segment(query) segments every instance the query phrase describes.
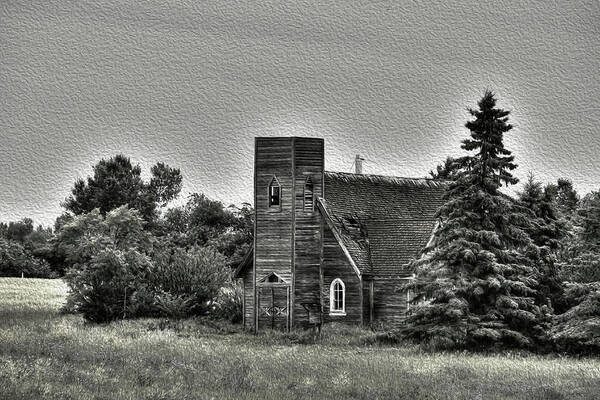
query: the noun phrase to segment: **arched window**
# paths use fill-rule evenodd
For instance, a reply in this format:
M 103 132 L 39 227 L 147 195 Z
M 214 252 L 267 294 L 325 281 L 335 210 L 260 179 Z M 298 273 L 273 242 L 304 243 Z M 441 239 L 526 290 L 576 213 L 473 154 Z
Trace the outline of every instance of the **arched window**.
M 276 177 L 274 175 L 269 184 L 268 191 L 268 204 L 269 208 L 280 208 L 281 202 L 281 187 Z
M 345 285 L 341 279 L 337 278 L 332 281 L 330 288 L 330 314 L 335 315 L 346 315 L 345 310 Z
M 309 212 L 315 211 L 314 210 L 314 205 L 313 188 L 313 184 L 309 176 L 306 180 L 304 187 L 304 199 L 303 210 Z

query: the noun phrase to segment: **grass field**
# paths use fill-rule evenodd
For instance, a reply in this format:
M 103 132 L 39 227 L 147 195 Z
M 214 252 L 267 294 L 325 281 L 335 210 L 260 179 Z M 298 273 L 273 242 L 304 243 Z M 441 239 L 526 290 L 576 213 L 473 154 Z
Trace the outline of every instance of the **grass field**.
M 80 316 L 58 314 L 67 292 L 64 283 L 58 280 L 0 278 L 0 397 L 8 399 L 311 399 L 380 399 L 395 398 L 418 399 L 596 399 L 600 397 L 600 360 L 551 357 L 491 356 L 460 354 L 429 354 L 410 348 L 353 345 L 344 340 L 337 342 L 330 338 L 323 344 L 301 345 L 291 343 L 288 337 L 273 334 L 255 336 L 238 333 L 224 333 L 193 320 L 174 322 L 149 319 L 119 322 L 98 326 L 85 324 Z

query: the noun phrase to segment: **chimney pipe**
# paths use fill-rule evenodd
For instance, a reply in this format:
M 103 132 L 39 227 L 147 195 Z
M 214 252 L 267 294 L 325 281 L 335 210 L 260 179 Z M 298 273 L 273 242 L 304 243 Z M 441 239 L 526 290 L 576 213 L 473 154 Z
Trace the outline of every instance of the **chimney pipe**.
M 364 161 L 364 158 L 361 158 L 361 157 L 358 153 L 355 158 L 355 173 L 358 174 L 362 174 L 362 161 Z

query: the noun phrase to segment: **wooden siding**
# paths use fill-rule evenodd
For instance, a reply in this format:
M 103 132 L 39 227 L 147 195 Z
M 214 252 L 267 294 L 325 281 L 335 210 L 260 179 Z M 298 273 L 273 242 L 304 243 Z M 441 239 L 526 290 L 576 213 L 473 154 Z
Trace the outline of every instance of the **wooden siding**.
M 255 227 L 254 260 L 254 280 L 255 288 L 253 301 L 254 305 L 258 300 L 257 282 L 274 272 L 290 284 L 292 280 L 293 219 L 293 179 L 292 168 L 293 164 L 292 143 L 292 138 L 255 138 L 255 169 L 254 173 Z M 280 207 L 273 209 L 268 206 L 268 187 L 274 176 L 276 177 L 281 187 L 280 200 Z M 258 329 L 262 329 L 261 322 L 265 322 L 260 315 L 260 311 L 254 306 L 254 313 L 255 323 L 258 322 Z M 267 326 L 270 327 L 270 321 Z
M 245 272 L 243 276 L 243 304 L 244 308 L 243 313 L 244 324 L 244 328 L 254 328 L 254 292 L 252 268 L 248 268 Z
M 340 322 L 350 324 L 361 324 L 363 309 L 361 287 L 361 280 L 357 275 L 348 261 L 329 227 L 325 225 L 323 231 L 323 264 L 322 268 L 323 282 L 323 322 Z M 346 316 L 341 316 L 329 315 L 330 284 L 335 278 L 340 278 L 345 284 L 345 306 Z
M 313 188 L 313 196 L 323 196 L 324 144 L 322 139 L 295 138 L 294 145 L 295 206 L 294 263 L 294 314 L 293 326 L 306 326 L 309 322 L 309 315 L 302 303 L 306 306 L 310 304 L 311 313 L 319 311 L 320 297 L 320 281 L 319 277 L 320 259 L 320 215 L 316 209 L 304 211 L 304 191 L 307 178 L 310 178 Z
M 382 324 L 389 327 L 397 327 L 405 321 L 407 309 L 407 295 L 406 291 L 401 290 L 401 285 L 405 284 L 408 280 L 395 278 L 379 277 L 373 278 L 374 294 L 374 308 L 373 313 L 376 324 Z
M 308 176 L 312 179 L 314 195 L 322 195 L 324 158 L 324 144 L 322 139 L 306 138 L 257 138 L 255 142 L 255 242 L 254 247 L 255 283 L 274 271 L 290 285 L 290 324 L 307 322 L 306 313 L 301 303 L 319 302 L 319 251 L 320 247 L 319 228 L 319 217 L 317 211 L 305 212 L 303 208 L 304 185 Z M 281 196 L 280 207 L 268 207 L 268 185 L 275 176 L 281 188 Z M 259 318 L 259 330 L 264 321 L 262 316 L 257 316 L 255 309 L 255 319 Z M 256 303 L 258 294 L 255 289 L 254 301 Z M 298 312 L 298 318 L 293 317 Z

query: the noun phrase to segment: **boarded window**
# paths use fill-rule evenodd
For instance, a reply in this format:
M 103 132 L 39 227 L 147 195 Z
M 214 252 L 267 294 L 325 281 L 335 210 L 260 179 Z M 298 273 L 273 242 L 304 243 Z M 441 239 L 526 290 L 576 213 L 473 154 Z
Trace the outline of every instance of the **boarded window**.
M 341 279 L 337 278 L 332 281 L 330 288 L 330 314 L 337 315 L 345 315 L 345 285 Z
M 303 206 L 304 211 L 311 212 L 314 210 L 314 206 L 313 185 L 311 179 L 308 177 L 304 186 L 304 208 Z
M 269 185 L 268 192 L 268 206 L 271 208 L 280 207 L 281 201 L 281 188 L 278 181 L 274 176 Z

